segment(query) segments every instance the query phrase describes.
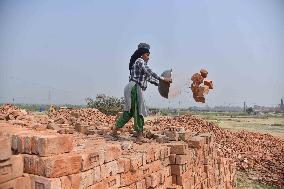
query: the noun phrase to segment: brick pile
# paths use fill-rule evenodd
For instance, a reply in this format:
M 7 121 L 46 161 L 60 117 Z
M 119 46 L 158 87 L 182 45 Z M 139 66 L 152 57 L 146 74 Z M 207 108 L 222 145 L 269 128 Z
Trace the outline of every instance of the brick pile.
M 203 120 L 197 117 L 190 115 L 186 115 L 172 118 L 162 118 L 146 122 L 145 129 L 146 137 L 150 139 L 149 142 L 161 145 L 175 141 L 184 141 L 201 133 L 207 133 L 209 132 L 214 134 L 214 148 L 219 156 L 225 158 L 232 158 L 237 164 L 237 169 L 246 171 L 249 177 L 252 179 L 272 184 L 279 187 L 284 187 L 284 143 L 283 141 L 268 134 L 262 134 L 244 131 L 237 132 L 233 132 L 223 129 L 212 123 Z M 43 133 L 44 137 L 48 133 L 50 140 L 55 136 L 69 136 L 63 133 L 73 133 L 74 141 L 80 148 L 80 142 L 82 142 L 82 137 L 86 137 L 86 141 L 93 141 L 95 138 L 102 143 L 102 146 L 110 142 L 106 139 L 114 121 L 114 117 L 110 117 L 106 123 L 94 121 L 102 118 L 107 120 L 108 116 L 97 113 L 101 117 L 95 118 L 95 114 L 96 110 L 85 109 L 89 113 L 84 113 L 84 109 L 76 110 L 63 110 L 52 117 L 40 116 L 22 110 L 10 105 L 0 107 L 0 122 L 13 124 L 13 127 L 6 128 L 9 134 L 14 130 L 22 127 L 29 130 L 30 135 L 25 132 L 22 137 L 19 137 L 19 144 L 28 143 L 29 145 L 29 141 L 38 141 L 33 139 Z M 22 153 L 31 155 L 40 156 L 45 153 L 43 150 L 30 150 L 29 146 L 17 151 L 12 147 L 14 155 Z M 62 116 L 66 121 L 75 116 L 76 120 L 76 124 L 60 123 L 58 118 Z M 132 126 L 130 122 L 124 129 L 121 135 L 130 136 Z M 120 144 L 123 146 L 134 146 L 136 145 Z M 55 153 L 68 153 L 68 152 L 60 151 Z M 88 116 L 93 118 L 85 119 Z M 48 139 L 41 139 L 42 142 Z M 13 139 L 18 137 L 12 136 Z M 90 112 L 94 112 L 92 116 Z M 80 114 L 73 113 L 80 112 Z M 86 125 L 81 123 L 87 123 Z M 207 148 L 205 144 L 204 148 Z
M 86 135 L 81 132 L 75 132 L 72 134 L 64 134 L 60 133 L 55 129 L 49 129 L 37 130 L 28 125 L 18 124 L 12 124 L 11 120 L 17 120 L 18 116 L 13 119 L 4 120 L 0 121 L 0 150 L 1 154 L 0 167 L 0 189 L 18 188 L 29 189 L 99 189 L 107 188 L 116 189 L 139 189 L 150 188 L 154 189 L 195 188 L 233 188 L 234 184 L 235 166 L 234 162 L 230 159 L 219 157 L 216 150 L 214 150 L 213 139 L 211 135 L 200 135 L 193 136 L 191 132 L 186 132 L 185 129 L 180 129 L 177 134 L 176 128 L 168 129 L 166 133 L 160 130 L 156 138 L 151 138 L 148 143 L 136 143 L 134 138 L 127 132 L 120 133 L 122 138 L 116 141 L 106 133 L 110 130 L 101 122 L 102 126 L 96 126 L 96 131 L 106 131 L 102 133 L 95 132 L 91 135 Z M 28 112 L 20 119 L 26 121 L 25 124 L 30 124 L 25 117 L 30 116 L 38 117 Z M 62 117 L 67 120 L 71 117 L 80 118 L 70 111 L 70 117 L 67 115 Z M 47 119 L 47 125 L 51 123 L 56 124 L 57 115 L 54 120 L 50 118 Z M 13 108 L 12 106 L 5 111 L 1 113 L 6 115 L 8 110 Z M 91 125 L 92 120 L 87 119 Z M 19 108 L 14 111 L 21 111 Z M 88 113 L 93 112 L 87 109 Z M 59 117 L 63 115 L 62 111 Z M 58 123 L 58 125 L 67 123 Z
M 109 124 L 114 122 L 115 118 L 115 116 L 108 116 L 104 114 L 98 110 L 93 108 L 81 108 L 79 109 L 61 109 L 53 113 L 50 113 L 49 116 L 52 119 L 57 123 L 64 124 L 71 124 L 78 123 L 88 125 L 96 123 L 102 124 Z
M 234 132 L 221 128 L 214 124 L 203 120 L 193 115 L 184 115 L 179 117 L 169 118 L 161 118 L 146 122 L 146 130 L 166 131 L 168 127 L 174 126 L 184 128 L 187 130 L 198 133 L 204 133 L 209 132 L 214 134 L 214 138 L 218 148 L 219 153 L 222 157 L 233 158 L 237 165 L 237 169 L 245 171 L 251 179 L 271 184 L 284 189 L 284 141 L 269 134 L 264 134 L 245 131 Z
M 191 78 L 192 82 L 191 87 L 190 87 L 193 94 L 193 97 L 196 102 L 206 103 L 205 102 L 205 95 L 208 94 L 209 90 L 209 89 L 213 89 L 213 81 L 211 80 L 206 80 L 205 78 L 207 77 L 208 73 L 208 71 L 204 69 L 201 69 L 199 73 L 194 73 Z
M 135 189 L 139 188 L 143 189 L 150 188 L 154 189 L 197 188 L 233 188 L 233 180 L 235 172 L 234 164 L 231 160 L 218 157 L 216 151 L 214 152 L 212 139 L 212 135 L 203 135 L 192 137 L 187 136 L 187 141 L 179 141 L 164 143 L 153 142 L 142 144 L 134 143 L 130 136 L 124 135 L 124 140 L 117 141 L 113 141 L 100 135 L 86 136 L 80 133 L 76 135 L 60 134 L 53 130 L 41 131 L 37 131 L 19 126 L 12 125 L 7 123 L 0 123 L 1 160 L 0 163 L 0 189 L 57 189 L 61 188 L 68 189 L 102 189 L 106 188 L 117 189 Z

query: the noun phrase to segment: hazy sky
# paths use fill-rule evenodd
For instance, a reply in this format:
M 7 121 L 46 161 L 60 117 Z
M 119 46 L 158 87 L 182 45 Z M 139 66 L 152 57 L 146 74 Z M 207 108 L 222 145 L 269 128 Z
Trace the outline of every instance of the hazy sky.
M 185 107 L 199 105 L 195 103 L 189 90 L 186 86 L 191 75 L 205 67 L 209 72 L 208 78 L 214 81 L 214 89 L 208 93 L 206 105 L 212 106 L 219 105 L 242 105 L 245 100 L 248 105 L 261 105 L 274 106 L 280 103 L 280 99 L 284 97 L 284 0 L 194 0 L 145 0 L 141 1 L 125 0 L 119 1 L 111 0 L 88 0 L 84 1 L 66 0 L 32 0 L 28 1 L 0 0 L 0 102 L 12 102 L 13 97 L 16 103 L 54 103 L 85 104 L 84 97 L 94 97 L 99 93 L 104 93 L 111 96 L 122 97 L 124 87 L 128 81 L 128 65 L 130 57 L 140 42 L 148 42 L 151 46 L 151 57 L 149 65 L 158 75 L 168 68 L 173 68 L 174 78 L 172 88 L 181 90 L 181 95 L 169 100 L 161 98 L 156 86 L 150 85 L 145 93 L 146 103 L 150 106 L 178 106 Z

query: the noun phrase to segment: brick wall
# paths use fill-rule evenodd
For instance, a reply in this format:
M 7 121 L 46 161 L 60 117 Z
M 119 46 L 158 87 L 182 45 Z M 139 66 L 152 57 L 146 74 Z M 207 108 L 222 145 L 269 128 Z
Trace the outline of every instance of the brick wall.
M 177 141 L 167 141 L 163 143 L 152 142 L 140 144 L 135 143 L 131 138 L 125 138 L 119 141 L 115 141 L 96 135 L 85 136 L 80 134 L 69 135 L 57 133 L 49 130 L 43 131 L 36 131 L 10 125 L 6 124 L 0 124 L 0 189 L 105 189 L 144 189 L 148 188 L 155 189 L 176 189 L 180 188 L 189 189 L 205 189 L 209 188 L 228 189 L 233 188 L 234 184 L 235 166 L 234 162 L 230 159 L 220 158 L 214 146 L 214 141 L 212 135 L 208 133 L 183 137 L 183 141 L 179 141 L 179 137 L 173 137 Z M 175 136 L 175 131 L 169 131 L 168 135 Z

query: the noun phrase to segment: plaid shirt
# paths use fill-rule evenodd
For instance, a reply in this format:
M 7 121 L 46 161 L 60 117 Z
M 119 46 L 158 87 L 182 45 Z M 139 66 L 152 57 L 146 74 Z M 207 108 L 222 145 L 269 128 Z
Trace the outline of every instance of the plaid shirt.
M 138 58 L 135 62 L 131 70 L 130 71 L 129 81 L 133 81 L 137 83 L 142 89 L 142 90 L 146 90 L 147 86 L 147 81 L 157 86 L 158 86 L 159 82 L 159 80 L 162 78 L 154 72 L 149 68 L 147 64 L 142 58 Z

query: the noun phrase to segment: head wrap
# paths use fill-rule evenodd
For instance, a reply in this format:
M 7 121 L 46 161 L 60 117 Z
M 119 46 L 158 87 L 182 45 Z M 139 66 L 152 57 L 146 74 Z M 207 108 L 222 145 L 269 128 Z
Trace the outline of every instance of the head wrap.
M 140 43 L 138 46 L 138 48 L 133 54 L 131 57 L 129 65 L 129 70 L 131 70 L 133 66 L 133 65 L 137 59 L 141 57 L 142 55 L 146 53 L 150 53 L 149 48 L 150 50 L 150 45 L 146 43 Z

